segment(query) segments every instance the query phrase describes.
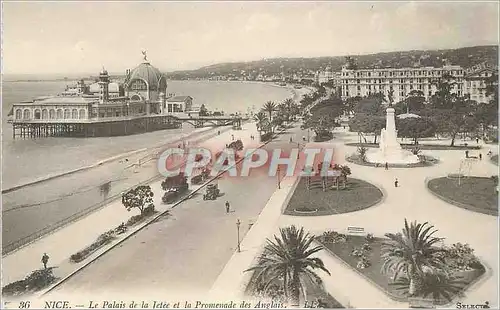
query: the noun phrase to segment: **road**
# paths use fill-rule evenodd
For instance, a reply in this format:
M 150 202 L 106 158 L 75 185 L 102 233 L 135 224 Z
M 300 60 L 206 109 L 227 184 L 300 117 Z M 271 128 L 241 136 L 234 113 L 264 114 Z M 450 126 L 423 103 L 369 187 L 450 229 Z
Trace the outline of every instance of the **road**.
M 269 177 L 266 171 L 261 170 L 245 178 L 223 178 L 217 181 L 223 195 L 214 201 L 203 201 L 201 195 L 196 196 L 180 205 L 172 211 L 171 216 L 151 225 L 90 265 L 83 271 L 77 274 L 52 293 L 56 295 L 73 296 L 84 294 L 98 294 L 109 296 L 144 296 L 138 292 L 146 290 L 180 295 L 184 292 L 207 292 L 237 247 L 237 219 L 241 220 L 240 239 L 244 237 L 251 224 L 255 222 L 262 209 L 277 187 L 277 177 Z M 267 145 L 265 149 L 269 151 L 278 148 L 287 150 L 298 145 L 289 142 L 291 135 L 296 142 L 305 134 L 299 129 L 292 129 Z M 230 202 L 231 212 L 226 214 L 224 204 L 226 200 Z

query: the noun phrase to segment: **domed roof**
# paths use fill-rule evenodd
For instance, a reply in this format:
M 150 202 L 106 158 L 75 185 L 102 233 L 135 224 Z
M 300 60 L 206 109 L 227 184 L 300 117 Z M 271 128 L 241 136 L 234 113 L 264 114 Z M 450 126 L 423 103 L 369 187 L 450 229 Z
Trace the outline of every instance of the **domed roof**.
M 127 86 L 130 86 L 131 82 L 138 79 L 145 81 L 148 85 L 150 91 L 166 91 L 167 86 L 166 82 L 166 78 L 164 74 L 158 69 L 153 66 L 148 62 L 144 62 L 132 70 L 126 82 Z

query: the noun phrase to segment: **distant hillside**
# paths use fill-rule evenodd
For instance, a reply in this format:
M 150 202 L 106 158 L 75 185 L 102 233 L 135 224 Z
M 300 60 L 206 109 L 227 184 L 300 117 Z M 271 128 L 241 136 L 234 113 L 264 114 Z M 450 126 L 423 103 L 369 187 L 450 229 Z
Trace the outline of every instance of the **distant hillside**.
M 489 46 L 479 46 L 442 50 L 420 50 L 379 53 L 367 55 L 351 55 L 356 61 L 359 68 L 392 67 L 396 68 L 407 67 L 412 67 L 418 65 L 439 67 L 443 65 L 445 60 L 454 65 L 459 65 L 466 68 L 481 63 L 485 61 L 498 66 L 498 46 L 491 45 Z M 250 78 L 261 73 L 268 75 L 279 74 L 283 71 L 287 74 L 299 73 L 303 73 L 325 69 L 328 65 L 335 71 L 341 70 L 342 65 L 346 63 L 345 56 L 335 56 L 333 57 L 303 58 L 282 58 L 266 59 L 249 62 L 225 63 L 211 65 L 195 70 L 181 71 L 177 71 L 169 73 L 169 78 L 175 79 L 198 78 L 207 78 L 215 76 L 225 76 L 229 75 L 234 77 L 245 76 Z

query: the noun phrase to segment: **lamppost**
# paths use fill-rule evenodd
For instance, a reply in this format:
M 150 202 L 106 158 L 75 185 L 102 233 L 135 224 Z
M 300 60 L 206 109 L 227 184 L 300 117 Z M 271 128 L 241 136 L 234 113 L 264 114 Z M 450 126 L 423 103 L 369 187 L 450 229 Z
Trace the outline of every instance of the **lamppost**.
M 278 185 L 278 189 L 280 189 L 280 169 L 278 166 L 277 171 Z
M 240 252 L 241 252 L 240 245 L 240 233 L 239 235 L 240 227 L 241 223 L 239 219 L 238 218 L 236 223 L 237 229 L 237 235 L 238 241 L 237 245 L 238 245 L 237 251 Z
M 308 129 L 308 136 L 307 141 L 310 142 L 310 130 L 308 127 L 307 131 Z

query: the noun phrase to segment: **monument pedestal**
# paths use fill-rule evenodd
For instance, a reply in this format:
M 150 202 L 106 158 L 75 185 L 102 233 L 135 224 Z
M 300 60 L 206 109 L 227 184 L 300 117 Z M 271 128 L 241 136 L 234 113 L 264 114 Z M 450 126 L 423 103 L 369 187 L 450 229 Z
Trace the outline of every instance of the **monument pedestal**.
M 372 163 L 385 164 L 385 163 L 392 164 L 413 164 L 419 162 L 419 157 L 408 151 L 403 149 L 397 140 L 397 133 L 395 125 L 395 117 L 393 108 L 390 107 L 386 109 L 386 128 L 381 130 L 381 134 L 379 148 L 373 153 L 370 152 L 366 154 L 367 161 Z

